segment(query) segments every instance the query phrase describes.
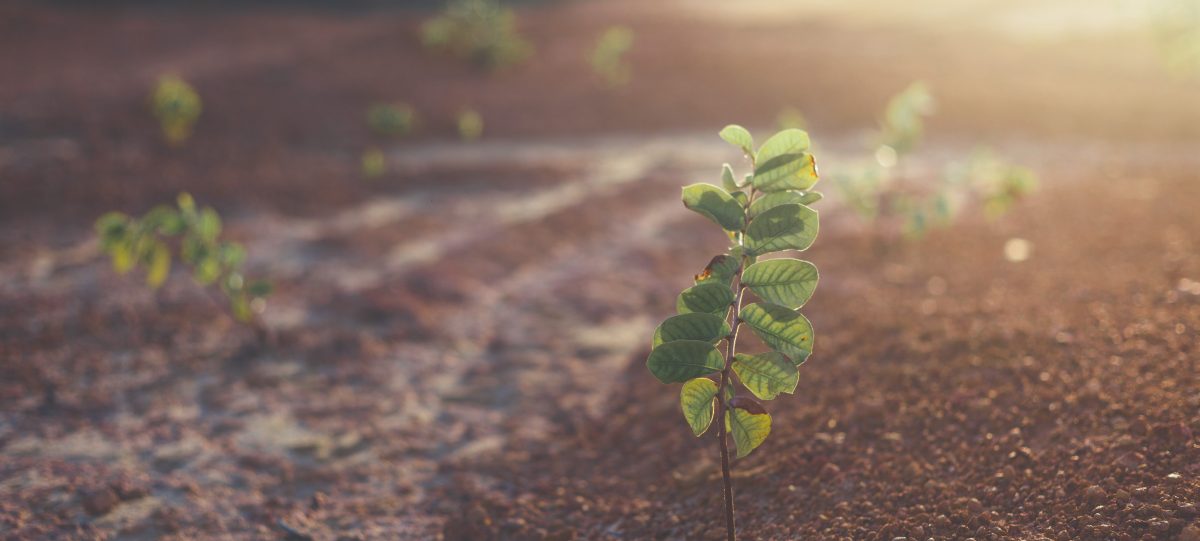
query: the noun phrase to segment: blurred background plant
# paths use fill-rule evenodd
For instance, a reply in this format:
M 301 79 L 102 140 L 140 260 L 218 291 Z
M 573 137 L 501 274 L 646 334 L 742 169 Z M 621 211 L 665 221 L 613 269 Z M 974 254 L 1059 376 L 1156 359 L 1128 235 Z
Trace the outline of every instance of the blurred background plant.
M 110 256 L 114 270 L 120 274 L 125 274 L 139 266 L 145 269 L 145 284 L 154 289 L 161 287 L 169 277 L 172 265 L 172 245 L 177 245 L 179 260 L 192 268 L 193 279 L 200 285 L 216 284 L 227 300 L 230 311 L 239 322 L 252 323 L 254 314 L 265 307 L 265 298 L 271 291 L 271 285 L 264 281 L 247 282 L 241 269 L 247 253 L 240 243 L 221 240 L 222 220 L 212 207 L 197 208 L 192 196 L 182 192 L 177 198 L 177 209 L 167 205 L 156 206 L 139 219 L 120 212 L 110 212 L 100 216 L 95 225 L 103 251 Z
M 177 75 L 163 75 L 157 82 L 151 97 L 152 112 L 159 121 L 165 140 L 172 146 L 182 145 L 191 136 L 194 125 L 202 111 L 202 103 L 198 94 L 191 85 Z
M 1160 0 L 1152 5 L 1151 28 L 1160 54 L 1168 70 L 1174 75 L 1180 77 L 1200 77 L 1200 0 Z
M 421 28 L 421 41 L 427 48 L 450 54 L 485 69 L 494 70 L 516 65 L 527 59 L 532 52 L 532 47 L 519 33 L 516 27 L 516 17 L 513 11 L 500 5 L 499 0 L 448 0 L 445 10 L 440 15 L 425 22 Z
M 380 136 L 398 138 L 407 136 L 412 134 L 416 126 L 416 114 L 413 108 L 405 103 L 379 103 L 371 105 L 367 113 L 367 123 L 373 133 Z
M 484 128 L 484 122 L 482 116 L 477 111 L 467 108 L 459 111 L 456 121 L 457 128 L 460 138 L 464 141 L 470 142 L 478 139 L 482 136 Z
M 925 84 L 916 82 L 888 100 L 879 130 L 873 139 L 877 142 L 872 159 L 833 176 L 842 199 L 866 223 L 885 229 L 897 222 L 904 237 L 913 240 L 922 238 L 930 229 L 952 225 L 966 207 L 976 203 L 988 219 L 995 219 L 1003 215 L 1018 201 L 1036 189 L 1037 177 L 1030 169 L 1009 163 L 985 147 L 976 147 L 965 160 L 948 164 L 936 180 L 918 178 L 907 163 L 924 138 L 925 120 L 935 109 L 935 99 Z
M 614 26 L 608 28 L 599 38 L 591 55 L 591 64 L 594 72 L 600 76 L 609 87 L 618 87 L 627 85 L 632 77 L 632 67 L 624 56 L 632 49 L 634 42 L 634 33 L 630 28 L 622 26 Z
M 922 82 L 914 82 L 901 92 L 890 99 L 885 109 L 878 137 L 877 158 L 884 167 L 898 166 L 901 158 L 914 150 L 921 142 L 924 132 L 924 118 L 932 114 L 935 107 L 935 101 L 926 84 Z
M 383 151 L 376 147 L 371 147 L 363 152 L 361 159 L 361 168 L 363 176 L 368 179 L 375 179 L 383 176 L 386 172 L 386 159 Z
M 791 106 L 785 106 L 778 114 L 776 118 L 777 128 L 781 130 L 792 129 L 806 129 L 807 125 L 807 120 L 798 108 Z

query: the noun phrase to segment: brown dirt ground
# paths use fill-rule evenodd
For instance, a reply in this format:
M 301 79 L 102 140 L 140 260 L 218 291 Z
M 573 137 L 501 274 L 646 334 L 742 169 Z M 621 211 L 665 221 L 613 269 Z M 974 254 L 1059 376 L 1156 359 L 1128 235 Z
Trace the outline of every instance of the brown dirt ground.
M 523 11 L 522 26 L 540 51 L 533 63 L 490 77 L 420 51 L 412 35 L 420 15 L 403 12 L 96 10 L 17 3 L 0 6 L 0 476 L 0 536 L 11 539 L 719 539 L 720 507 L 715 440 L 692 438 L 677 413 L 677 388 L 658 385 L 642 368 L 649 334 L 689 277 L 721 246 L 721 238 L 677 205 L 677 186 L 715 171 L 729 151 L 676 133 L 707 132 L 732 120 L 767 126 L 783 104 L 799 106 L 840 158 L 887 96 L 914 78 L 925 78 L 940 96 L 935 151 L 990 139 L 1039 166 L 1045 188 L 997 223 L 968 218 L 915 244 L 859 225 L 831 197 L 817 246 L 805 256 L 821 267 L 822 285 L 805 311 L 818 329 L 818 345 L 795 394 L 770 404 L 776 430 L 761 449 L 735 465 L 740 531 L 746 539 L 1200 539 L 1200 390 L 1196 362 L 1200 309 L 1199 86 L 1165 77 L 1138 35 L 1079 36 L 1055 41 L 1015 40 L 973 27 L 835 15 L 731 19 L 694 10 L 695 1 L 566 3 Z M 156 294 L 112 273 L 88 240 L 91 220 L 107 209 L 141 210 L 186 189 L 222 210 L 232 236 L 248 242 L 251 271 L 271 277 L 278 287 L 265 318 L 278 340 L 264 347 L 179 274 Z M 190 144 L 173 150 L 160 143 L 144 102 L 147 86 L 167 69 L 185 74 L 205 99 L 205 113 Z M 620 21 L 637 31 L 634 82 L 617 92 L 598 85 L 580 60 L 601 28 Z M 418 138 L 397 143 L 373 139 L 361 122 L 368 104 L 389 98 L 412 102 L 425 119 Z M 488 125 L 484 142 L 472 147 L 448 142 L 453 111 L 467 103 L 482 111 Z M 375 183 L 358 178 L 359 152 L 370 143 L 387 147 L 394 171 Z M 1033 243 L 1031 260 L 1008 263 L 1001 248 L 1013 236 Z

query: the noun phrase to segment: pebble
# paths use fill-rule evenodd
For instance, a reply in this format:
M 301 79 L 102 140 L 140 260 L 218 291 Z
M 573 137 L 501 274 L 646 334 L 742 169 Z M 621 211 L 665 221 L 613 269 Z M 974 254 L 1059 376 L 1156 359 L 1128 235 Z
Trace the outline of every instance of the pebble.
M 82 495 L 82 504 L 85 510 L 92 516 L 102 516 L 112 510 L 120 501 L 116 493 L 109 486 L 104 488 L 90 491 Z

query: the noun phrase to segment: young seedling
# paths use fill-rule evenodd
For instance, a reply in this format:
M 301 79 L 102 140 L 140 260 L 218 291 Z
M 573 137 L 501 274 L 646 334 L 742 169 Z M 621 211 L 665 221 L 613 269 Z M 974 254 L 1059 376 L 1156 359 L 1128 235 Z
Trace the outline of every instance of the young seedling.
M 212 207 L 198 209 L 189 193 L 181 193 L 177 199 L 177 209 L 167 205 L 156 206 L 139 219 L 116 211 L 108 213 L 97 219 L 96 228 L 102 249 L 110 256 L 114 269 L 122 275 L 139 266 L 145 269 L 145 284 L 157 290 L 169 276 L 172 264 L 172 248 L 176 247 L 180 261 L 191 267 L 194 281 L 202 285 L 216 285 L 226 299 L 232 315 L 239 321 L 255 326 L 256 331 L 260 330 L 255 321 L 255 313 L 264 307 L 264 299 L 271 291 L 270 284 L 263 281 L 247 282 L 241 269 L 247 253 L 241 244 L 220 240 L 223 222 Z
M 384 154 L 378 147 L 371 147 L 364 151 L 361 157 L 361 167 L 363 176 L 368 179 L 375 179 L 381 177 L 386 171 L 386 159 Z
M 458 113 L 456 123 L 459 135 L 462 140 L 468 142 L 474 141 L 478 139 L 482 136 L 484 128 L 484 124 L 482 116 L 476 111 L 472 109 L 463 109 Z
M 951 167 L 947 169 L 950 184 L 963 186 L 973 194 L 981 203 L 985 216 L 990 219 L 996 219 L 1008 212 L 1016 203 L 1037 189 L 1038 181 L 1036 174 L 1028 168 L 1013 164 L 996 155 L 990 148 L 981 147 L 974 150 L 964 165 Z
M 1151 18 L 1151 27 L 1162 62 L 1173 76 L 1183 79 L 1191 77 L 1200 77 L 1200 3 L 1193 0 L 1160 0 L 1152 5 L 1154 11 Z
M 624 57 L 632 49 L 634 42 L 634 33 L 631 29 L 621 26 L 615 26 L 607 29 L 600 37 L 591 55 L 591 64 L 594 71 L 609 87 L 619 87 L 627 85 L 632 75 L 632 68 Z
M 921 144 L 924 131 L 924 118 L 932 113 L 934 106 L 934 99 L 924 84 L 917 82 L 909 85 L 904 91 L 890 98 L 880 121 L 880 127 L 875 136 L 874 165 L 852 173 L 835 176 L 842 197 L 865 221 L 872 223 L 881 218 L 888 218 L 907 204 L 895 191 L 905 189 L 905 158 Z
M 807 133 L 794 129 L 778 132 L 755 150 L 753 138 L 746 129 L 732 124 L 720 131 L 721 138 L 742 150 L 749 159 L 753 171 L 739 181 L 729 163 L 722 168 L 722 187 L 701 183 L 683 187 L 683 205 L 717 223 L 731 242 L 726 253 L 714 257 L 677 299 L 677 315 L 668 318 L 656 329 L 646 367 L 661 383 L 682 383 L 680 402 L 685 420 L 697 438 L 706 432 L 716 417 L 723 478 L 727 539 L 735 540 L 735 522 L 728 439 L 732 435 L 738 459 L 747 455 L 767 439 L 773 420 L 759 400 L 771 400 L 782 394 L 792 394 L 798 383 L 798 368 L 813 352 L 813 327 L 798 310 L 811 298 L 819 277 L 814 264 L 794 258 L 761 259 L 785 251 L 803 251 L 810 247 L 818 234 L 818 213 L 807 205 L 820 199 L 820 193 L 810 191 L 819 178 Z M 773 351 L 752 355 L 737 352 L 739 330 L 744 325 Z M 747 290 L 760 302 L 745 303 Z M 752 396 L 738 395 L 739 387 Z
M 523 61 L 530 55 L 532 48 L 517 32 L 515 15 L 511 9 L 503 8 L 497 0 L 449 0 L 443 14 L 426 22 L 421 29 L 421 40 L 427 48 L 448 53 L 483 68 L 494 70 L 517 64 Z
M 868 223 L 899 221 L 900 229 L 906 239 L 920 239 L 931 228 L 949 226 L 969 202 L 978 200 L 988 218 L 995 218 L 1007 211 L 1015 202 L 1036 188 L 1036 178 L 1030 170 L 1001 161 L 987 150 L 976 150 L 963 165 L 951 165 L 944 170 L 940 180 L 924 184 L 917 182 L 906 165 L 908 158 L 922 142 L 925 117 L 932 113 L 934 105 L 933 97 L 923 83 L 913 83 L 904 91 L 890 99 L 882 117 L 872 164 L 853 172 L 836 176 L 838 190 L 849 207 Z
M 415 128 L 416 120 L 416 114 L 412 107 L 404 103 L 394 104 L 380 103 L 371 106 L 367 114 L 367 122 L 370 129 L 377 135 L 385 137 L 398 138 L 410 135 Z
M 150 98 L 152 111 L 159 121 L 165 140 L 172 146 L 182 145 L 191 135 L 193 127 L 202 110 L 201 98 L 192 87 L 178 76 L 168 75 L 160 77 Z

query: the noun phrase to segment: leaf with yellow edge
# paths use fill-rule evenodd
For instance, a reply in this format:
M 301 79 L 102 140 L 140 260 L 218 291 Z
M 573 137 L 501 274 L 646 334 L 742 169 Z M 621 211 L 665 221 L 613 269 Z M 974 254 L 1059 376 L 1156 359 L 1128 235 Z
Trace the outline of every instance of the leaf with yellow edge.
M 709 428 L 714 416 L 714 399 L 717 393 L 717 384 L 707 378 L 698 378 L 686 382 L 681 389 L 681 408 L 685 418 L 695 436 L 699 437 Z
M 156 242 L 151 250 L 149 264 L 146 271 L 146 282 L 149 287 L 154 288 L 160 287 L 165 281 L 169 274 L 171 266 L 171 256 L 168 248 L 163 242 Z
M 745 387 L 758 398 L 764 400 L 772 400 L 782 393 L 792 394 L 798 383 L 799 374 L 796 366 L 783 354 L 776 352 L 769 352 L 757 355 L 737 354 L 732 365 L 733 370 Z
M 747 455 L 759 446 L 769 435 L 771 427 L 771 417 L 760 404 L 751 399 L 743 397 L 736 397 L 728 402 L 729 409 L 726 413 L 726 420 L 736 446 L 737 457 L 741 458 Z

